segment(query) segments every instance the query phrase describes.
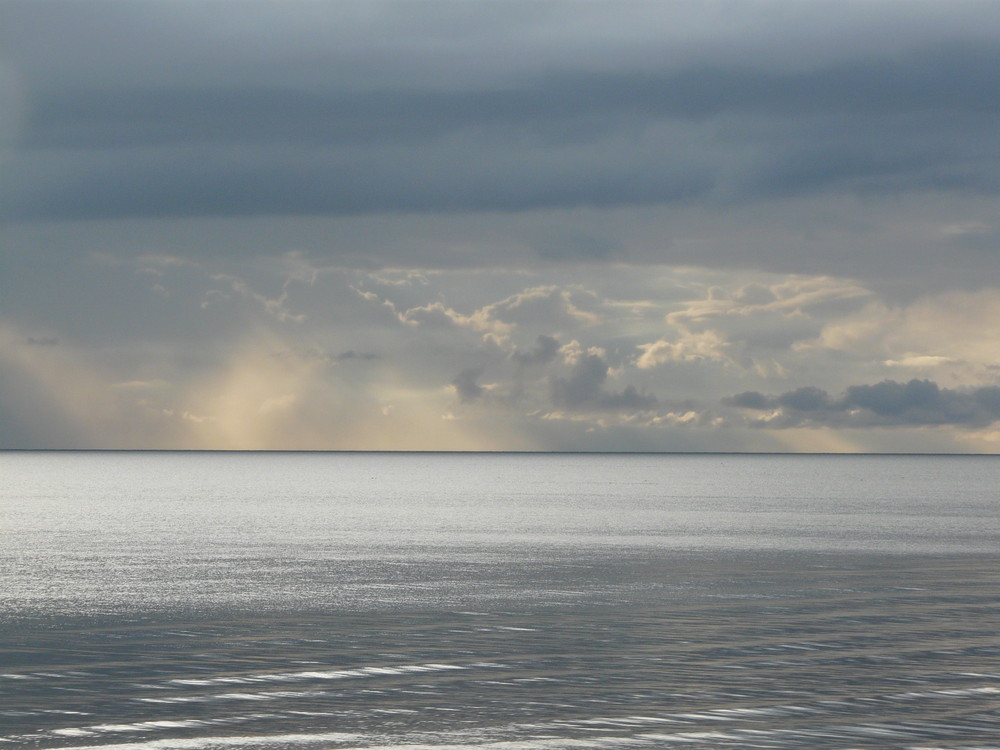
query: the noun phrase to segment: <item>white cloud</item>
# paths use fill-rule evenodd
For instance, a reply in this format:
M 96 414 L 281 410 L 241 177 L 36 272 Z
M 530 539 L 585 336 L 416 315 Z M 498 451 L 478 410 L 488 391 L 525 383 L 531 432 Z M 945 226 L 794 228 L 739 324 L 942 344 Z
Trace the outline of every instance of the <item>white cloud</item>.
M 818 348 L 839 352 L 857 359 L 873 360 L 891 368 L 936 368 L 943 380 L 954 386 L 990 384 L 996 380 L 997 351 L 995 342 L 1000 339 L 1000 289 L 983 289 L 975 292 L 956 291 L 926 295 L 908 304 L 889 306 L 882 302 L 874 302 L 855 313 L 828 323 L 815 341 L 801 342 L 800 348 L 805 353 Z
M 649 369 L 670 362 L 681 362 L 695 360 L 729 361 L 726 351 L 728 344 L 720 334 L 712 329 L 702 332 L 683 335 L 673 342 L 662 339 L 648 344 L 641 344 L 637 347 L 644 353 L 638 358 L 636 364 L 639 369 Z
M 922 369 L 929 368 L 935 368 L 943 365 L 955 363 L 956 360 L 951 358 L 937 355 L 920 355 L 908 354 L 897 360 L 891 359 L 885 360 L 884 364 L 889 367 L 898 367 Z
M 858 299 L 871 298 L 872 292 L 851 281 L 826 277 L 793 277 L 768 285 L 754 282 L 737 287 L 731 291 L 717 286 L 710 288 L 705 298 L 691 303 L 683 309 L 669 313 L 666 317 L 668 323 L 685 326 L 703 325 L 716 322 L 721 318 L 749 317 L 763 313 L 774 313 L 787 318 L 807 316 L 821 308 L 845 302 L 848 308 L 855 305 Z
M 942 235 L 948 238 L 987 235 L 994 231 L 994 227 L 986 222 L 971 220 L 945 224 L 940 229 Z
M 160 390 L 169 387 L 170 384 L 165 380 L 156 378 L 149 380 L 132 380 L 114 383 L 112 387 L 132 390 Z
M 265 312 L 282 322 L 303 323 L 306 319 L 306 315 L 302 313 L 293 313 L 288 309 L 287 304 L 289 293 L 289 285 L 295 278 L 289 277 L 283 284 L 280 294 L 276 297 L 269 297 L 256 291 L 248 284 L 244 280 L 228 274 L 212 274 L 211 279 L 225 282 L 234 292 L 260 305 Z

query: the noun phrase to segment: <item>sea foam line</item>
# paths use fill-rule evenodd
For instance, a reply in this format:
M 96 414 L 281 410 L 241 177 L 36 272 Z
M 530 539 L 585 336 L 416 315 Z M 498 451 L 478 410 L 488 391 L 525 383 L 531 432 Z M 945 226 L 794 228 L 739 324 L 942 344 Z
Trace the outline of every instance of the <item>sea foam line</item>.
M 350 733 L 325 733 L 323 734 L 293 734 L 266 736 L 239 736 L 163 739 L 113 744 L 87 745 L 77 745 L 62 748 L 62 750 L 213 750 L 221 748 L 265 747 L 269 745 L 295 744 L 306 745 L 335 742 L 340 745 L 350 742 L 357 742 L 363 739 L 363 735 Z
M 294 682 L 314 680 L 333 680 L 379 676 L 401 675 L 415 673 L 453 671 L 477 668 L 502 668 L 506 665 L 490 662 L 481 662 L 463 666 L 452 664 L 430 663 L 419 665 L 407 665 L 395 667 L 365 667 L 350 669 L 326 670 L 314 670 L 278 673 L 264 673 L 240 677 L 234 676 L 206 678 L 177 678 L 165 681 L 169 684 L 188 686 L 205 686 L 235 684 L 248 684 L 265 682 Z

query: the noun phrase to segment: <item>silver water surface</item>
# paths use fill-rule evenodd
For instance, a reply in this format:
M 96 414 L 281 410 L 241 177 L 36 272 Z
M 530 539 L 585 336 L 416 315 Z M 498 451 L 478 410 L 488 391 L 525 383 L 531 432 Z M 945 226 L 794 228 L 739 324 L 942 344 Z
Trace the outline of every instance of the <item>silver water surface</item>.
M 0 453 L 0 573 L 0 745 L 43 748 L 108 746 L 136 749 L 454 747 L 525 748 L 672 747 L 995 748 L 1000 731 L 999 461 L 993 458 L 951 457 Z

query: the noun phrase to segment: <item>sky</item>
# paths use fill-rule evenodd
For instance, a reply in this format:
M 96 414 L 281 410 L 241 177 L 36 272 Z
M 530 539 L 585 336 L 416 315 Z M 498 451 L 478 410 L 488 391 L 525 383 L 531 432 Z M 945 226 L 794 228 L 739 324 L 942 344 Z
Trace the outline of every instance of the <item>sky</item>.
M 0 448 L 917 452 L 999 452 L 1000 433 L 1000 2 L 972 0 L 676 0 L 671 2 L 474 0 L 200 2 L 177 0 L 44 2 L 0 0 Z

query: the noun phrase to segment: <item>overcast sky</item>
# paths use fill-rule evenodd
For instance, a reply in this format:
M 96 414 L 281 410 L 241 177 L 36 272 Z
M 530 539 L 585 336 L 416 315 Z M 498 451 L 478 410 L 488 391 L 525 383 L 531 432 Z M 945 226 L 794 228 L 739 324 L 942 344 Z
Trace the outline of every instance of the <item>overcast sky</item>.
M 0 0 L 0 448 L 203 448 L 485 450 L 1000 451 L 1000 2 L 963 0 L 454 1 L 246 2 Z

